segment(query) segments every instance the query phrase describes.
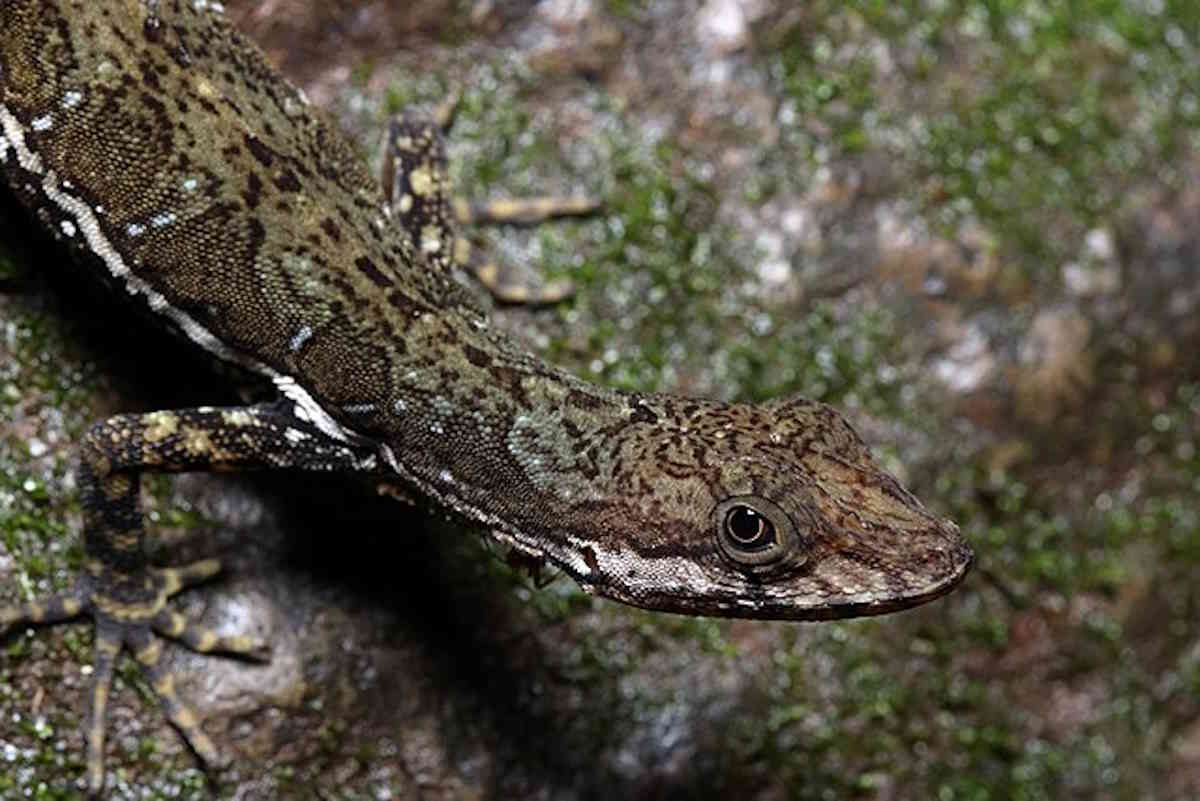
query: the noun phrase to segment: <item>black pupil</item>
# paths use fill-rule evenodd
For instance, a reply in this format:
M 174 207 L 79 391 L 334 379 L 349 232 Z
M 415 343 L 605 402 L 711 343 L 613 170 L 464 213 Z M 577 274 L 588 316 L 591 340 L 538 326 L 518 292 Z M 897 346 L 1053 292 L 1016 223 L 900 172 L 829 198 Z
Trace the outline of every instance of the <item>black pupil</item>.
M 727 516 L 726 527 L 730 537 L 734 544 L 743 548 L 762 548 L 768 546 L 774 542 L 774 531 L 773 526 L 769 520 L 748 506 L 737 506 L 732 509 Z

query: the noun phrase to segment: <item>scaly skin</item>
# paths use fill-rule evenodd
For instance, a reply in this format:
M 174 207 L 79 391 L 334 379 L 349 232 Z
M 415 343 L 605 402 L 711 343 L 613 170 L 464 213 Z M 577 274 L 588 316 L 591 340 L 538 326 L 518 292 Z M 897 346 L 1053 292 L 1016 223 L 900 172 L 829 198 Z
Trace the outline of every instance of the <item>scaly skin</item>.
M 95 428 L 83 453 L 88 570 L 73 593 L 33 609 L 0 610 L 0 620 L 55 620 L 86 612 L 99 620 L 97 684 L 89 756 L 90 782 L 100 790 L 103 704 L 115 649 L 126 643 L 153 670 L 152 630 L 206 647 L 258 657 L 262 646 L 245 640 L 215 644 L 165 607 L 166 596 L 183 582 L 153 573 L 142 555 L 143 527 L 136 500 L 140 472 L 269 467 L 364 471 L 409 485 L 431 501 L 482 524 L 497 538 L 563 568 L 588 591 L 647 608 L 681 613 L 765 618 L 818 619 L 877 614 L 911 606 L 947 592 L 966 574 L 972 554 L 953 523 L 935 517 L 878 465 L 844 418 L 829 406 L 798 398 L 753 405 L 617 392 L 583 382 L 528 353 L 493 329 L 450 274 L 453 239 L 440 138 L 433 127 L 407 123 L 393 129 L 394 197 L 385 197 L 351 146 L 206 3 L 126 0 L 0 0 L 0 168 L 13 192 L 90 267 L 209 352 L 263 374 L 276 383 L 285 402 L 242 410 L 194 410 L 115 418 Z M 205 758 L 211 750 L 185 709 L 171 716 Z

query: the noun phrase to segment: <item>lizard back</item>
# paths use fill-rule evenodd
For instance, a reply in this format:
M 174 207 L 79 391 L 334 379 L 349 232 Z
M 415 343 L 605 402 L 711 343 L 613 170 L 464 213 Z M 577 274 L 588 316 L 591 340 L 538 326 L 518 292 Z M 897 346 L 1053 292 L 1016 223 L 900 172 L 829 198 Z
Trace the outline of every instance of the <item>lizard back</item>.
M 445 313 L 465 301 L 450 277 L 424 264 L 405 228 L 391 223 L 381 193 L 357 153 L 292 86 L 277 76 L 257 49 L 202 3 L 163 2 L 154 16 L 137 0 L 123 3 L 5 3 L 0 9 L 0 86 L 4 87 L 0 155 L 12 183 L 55 233 L 101 263 L 110 275 L 208 350 L 271 375 L 300 376 L 326 409 L 370 402 L 388 382 L 385 372 L 395 350 L 403 352 L 408 325 L 420 314 Z

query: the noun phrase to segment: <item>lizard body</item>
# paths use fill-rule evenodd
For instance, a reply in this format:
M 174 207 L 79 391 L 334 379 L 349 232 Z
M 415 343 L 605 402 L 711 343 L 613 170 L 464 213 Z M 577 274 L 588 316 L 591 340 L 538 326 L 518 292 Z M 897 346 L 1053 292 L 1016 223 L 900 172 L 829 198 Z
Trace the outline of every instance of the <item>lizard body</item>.
M 947 592 L 966 574 L 972 554 L 953 523 L 937 518 L 880 467 L 845 419 L 831 407 L 797 397 L 753 405 L 621 392 L 589 384 L 535 357 L 494 329 L 450 272 L 451 233 L 441 143 L 431 126 L 394 126 L 389 151 L 398 162 L 381 191 L 351 145 L 207 3 L 175 0 L 0 0 L 0 171 L 16 195 L 81 261 L 199 346 L 274 381 L 281 403 L 235 409 L 199 408 L 111 418 L 94 426 L 80 449 L 87 565 L 76 589 L 44 602 L 0 610 L 0 623 L 49 622 L 85 613 L 97 618 L 97 664 L 87 770 L 94 792 L 102 787 L 103 712 L 114 658 L 127 646 L 150 672 L 170 716 L 202 758 L 215 759 L 215 752 L 158 667 L 157 632 L 198 648 L 261 657 L 266 646 L 241 637 L 220 639 L 169 611 L 167 595 L 216 569 L 211 562 L 160 571 L 146 564 L 137 494 L 141 471 L 273 468 L 356 471 L 398 481 L 435 503 L 482 525 L 497 539 L 558 566 L 589 591 L 634 605 L 679 613 L 763 618 L 818 619 L 877 614 L 911 606 Z

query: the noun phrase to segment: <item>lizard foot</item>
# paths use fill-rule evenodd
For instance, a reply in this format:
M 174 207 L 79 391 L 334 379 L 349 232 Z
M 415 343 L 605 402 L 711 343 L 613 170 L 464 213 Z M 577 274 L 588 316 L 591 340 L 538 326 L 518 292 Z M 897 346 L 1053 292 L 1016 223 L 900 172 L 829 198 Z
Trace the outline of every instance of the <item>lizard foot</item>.
M 224 637 L 191 621 L 168 607 L 168 598 L 188 586 L 212 577 L 220 570 L 218 561 L 209 559 L 178 568 L 146 568 L 135 574 L 124 574 L 91 565 L 70 591 L 32 602 L 0 608 L 0 634 L 20 624 L 55 624 L 88 614 L 95 620 L 95 656 L 90 716 L 85 733 L 87 744 L 87 778 L 89 791 L 94 797 L 103 791 L 104 777 L 105 716 L 115 664 L 122 650 L 128 648 L 143 669 L 166 714 L 198 757 L 207 765 L 218 766 L 223 764 L 215 745 L 203 731 L 193 710 L 177 696 L 173 675 L 161 665 L 163 637 L 177 640 L 196 652 L 227 654 L 263 663 L 269 659 L 269 647 L 262 640 L 241 636 Z
M 391 121 L 381 171 L 381 185 L 385 198 L 403 219 L 406 231 L 419 231 L 419 249 L 434 269 L 448 271 L 455 265 L 474 275 L 499 303 L 538 305 L 558 303 L 574 294 L 574 284 L 565 279 L 547 281 L 536 279 L 527 266 L 487 257 L 471 238 L 455 234 L 455 226 L 472 227 L 503 225 L 533 226 L 555 218 L 587 216 L 599 211 L 600 203 L 587 197 L 540 197 L 474 202 L 451 194 L 444 139 L 457 107 L 457 95 L 452 95 L 430 116 L 415 112 L 406 113 Z

